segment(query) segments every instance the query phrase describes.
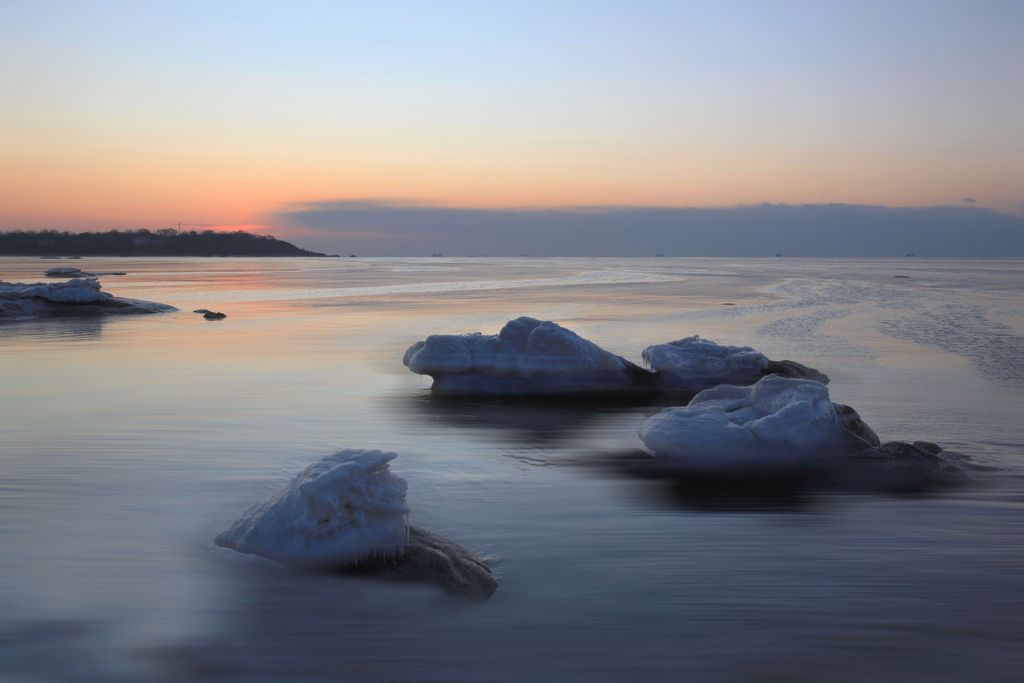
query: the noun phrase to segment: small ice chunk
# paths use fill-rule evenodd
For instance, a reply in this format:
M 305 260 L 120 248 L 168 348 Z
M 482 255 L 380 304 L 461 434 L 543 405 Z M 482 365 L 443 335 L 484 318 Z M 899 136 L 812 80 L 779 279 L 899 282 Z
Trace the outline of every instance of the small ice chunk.
M 696 392 L 720 384 L 751 384 L 757 381 L 764 375 L 770 361 L 764 355 L 750 347 L 722 345 L 695 335 L 667 343 L 649 346 L 641 352 L 643 360 L 663 378 L 664 388 L 671 390 Z
M 433 391 L 457 394 L 545 394 L 632 391 L 645 376 L 652 377 L 651 373 L 579 336 L 575 333 L 553 322 L 521 317 L 507 323 L 496 336 L 477 333 L 454 335 L 433 335 L 412 345 L 404 355 L 403 362 L 412 372 L 433 376 Z
M 70 267 L 55 267 L 44 272 L 47 277 L 60 278 L 90 278 L 107 275 L 127 275 L 122 271 L 96 272 L 95 273 L 84 271 L 78 268 Z
M 668 408 L 647 419 L 639 429 L 640 439 L 656 456 L 677 459 L 681 467 L 707 470 L 722 470 L 795 465 L 815 460 L 821 456 L 842 453 L 878 444 L 877 437 L 860 419 L 856 411 L 831 401 L 827 387 L 819 382 L 768 375 L 751 386 L 722 385 L 700 392 L 684 407 Z
M 72 267 L 55 267 L 45 271 L 45 276 L 57 278 L 75 278 L 82 277 L 86 275 L 81 269 Z
M 227 530 L 215 538 L 215 544 L 243 553 L 257 555 L 286 565 L 339 567 L 375 557 L 399 554 L 408 542 L 408 508 L 406 504 L 407 481 L 391 473 L 388 464 L 397 454 L 375 450 L 357 450 L 347 449 L 326 457 L 308 467 L 268 500 L 253 506 Z

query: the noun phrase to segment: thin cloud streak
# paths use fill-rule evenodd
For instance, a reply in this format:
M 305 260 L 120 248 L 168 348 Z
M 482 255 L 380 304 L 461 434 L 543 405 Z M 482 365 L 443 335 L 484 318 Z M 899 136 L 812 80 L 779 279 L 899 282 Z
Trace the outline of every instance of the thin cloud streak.
M 304 235 L 303 243 L 318 250 L 375 255 L 427 255 L 440 252 L 447 255 L 538 256 L 728 256 L 902 256 L 907 253 L 932 256 L 1024 256 L 1024 218 L 974 206 L 942 206 L 906 208 L 852 204 L 763 204 L 716 208 L 635 206 L 531 209 L 488 209 L 423 205 L 397 201 L 340 200 L 314 202 L 288 206 L 265 218 L 283 237 Z

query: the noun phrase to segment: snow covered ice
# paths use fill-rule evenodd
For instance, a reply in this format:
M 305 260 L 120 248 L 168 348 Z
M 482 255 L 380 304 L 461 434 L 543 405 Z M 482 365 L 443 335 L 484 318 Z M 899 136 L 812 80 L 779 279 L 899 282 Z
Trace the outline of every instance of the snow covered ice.
M 440 393 L 467 394 L 543 394 L 634 391 L 641 384 L 655 380 L 653 374 L 581 337 L 575 333 L 553 322 L 521 317 L 507 323 L 496 336 L 477 333 L 456 335 L 433 335 L 413 345 L 406 352 L 402 362 L 413 372 L 434 377 L 433 390 Z
M 85 278 L 96 277 L 106 275 L 125 275 L 126 273 L 122 271 L 96 272 L 96 273 L 85 271 L 79 268 L 71 267 L 55 267 L 45 271 L 44 276 L 54 278 Z
M 521 317 L 507 323 L 497 335 L 469 334 L 433 335 L 406 350 L 403 362 L 413 372 L 434 378 L 432 389 L 437 393 L 471 395 L 511 395 L 631 393 L 641 394 L 670 393 L 694 393 L 722 383 L 751 384 L 768 374 L 812 380 L 827 384 L 829 379 L 823 373 L 792 361 L 773 361 L 750 347 L 724 345 L 695 336 L 647 347 L 641 355 L 650 370 L 612 353 L 553 322 Z
M 76 278 L 65 282 L 32 284 L 0 282 L 0 318 L 15 318 L 74 312 L 89 313 L 154 313 L 176 311 L 173 306 L 153 302 L 117 297 L 102 291 L 99 280 L 92 278 Z
M 256 555 L 288 566 L 358 572 L 392 579 L 432 582 L 453 593 L 472 599 L 485 600 L 496 591 L 498 583 L 485 562 L 461 545 L 408 523 L 409 509 L 406 504 L 407 482 L 390 471 L 389 464 L 397 455 L 386 451 L 342 450 L 311 465 L 270 498 L 250 508 L 240 519 L 214 540 L 216 545 L 243 553 Z
M 647 419 L 640 427 L 639 434 L 646 447 L 660 458 L 676 459 L 681 467 L 708 470 L 723 470 L 812 464 L 823 456 L 848 452 L 878 445 L 877 437 L 862 421 L 853 409 L 831 402 L 827 387 L 819 382 L 768 375 L 751 386 L 722 385 L 700 392 L 684 407 L 668 408 Z
M 326 457 L 308 467 L 268 500 L 253 506 L 227 530 L 214 539 L 217 545 L 248 554 L 253 554 L 288 565 L 338 567 L 378 556 L 399 554 L 408 542 L 408 508 L 406 504 L 406 481 L 391 472 L 388 464 L 397 454 L 375 450 L 357 450 L 347 449 Z
M 722 345 L 695 335 L 667 343 L 649 346 L 641 353 L 645 363 L 662 378 L 663 387 L 668 390 L 697 392 L 719 384 L 751 384 L 757 382 L 765 373 L 770 362 L 767 357 L 750 347 Z

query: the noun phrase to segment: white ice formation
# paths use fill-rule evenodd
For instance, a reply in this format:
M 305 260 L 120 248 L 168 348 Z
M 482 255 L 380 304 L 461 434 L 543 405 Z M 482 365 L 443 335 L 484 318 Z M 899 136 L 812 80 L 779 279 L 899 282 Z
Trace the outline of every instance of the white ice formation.
M 546 394 L 633 391 L 646 380 L 650 382 L 653 374 L 581 337 L 575 333 L 553 322 L 521 317 L 507 323 L 497 335 L 470 334 L 429 336 L 426 340 L 417 342 L 406 351 L 403 362 L 411 371 L 433 377 L 433 390 L 440 393 L 467 394 Z
M 215 544 L 243 553 L 257 555 L 286 565 L 339 567 L 378 557 L 399 554 L 408 542 L 408 508 L 405 501 L 407 485 L 405 480 L 392 473 L 388 464 L 397 454 L 375 450 L 353 450 L 349 449 L 326 457 L 308 467 L 269 499 L 252 507 L 228 529 L 215 539 Z
M 756 383 L 765 373 L 770 361 L 766 356 L 749 347 L 722 345 L 695 335 L 667 343 L 650 346 L 643 350 L 642 357 L 649 367 L 661 377 L 663 387 L 670 391 L 697 392 L 719 384 L 733 384 L 744 385 Z
M 700 392 L 684 407 L 667 408 L 647 419 L 639 429 L 640 438 L 656 457 L 668 459 L 685 468 L 713 471 L 798 465 L 878 444 L 878 439 L 851 408 L 831 402 L 827 387 L 819 382 L 768 375 L 751 386 L 722 385 Z
M 403 362 L 412 372 L 431 376 L 434 380 L 432 388 L 435 393 L 474 395 L 607 394 L 629 392 L 648 395 L 660 392 L 692 394 L 720 384 L 749 385 L 770 374 L 791 378 L 813 380 L 827 385 L 829 379 L 823 373 L 793 361 L 773 361 L 750 347 L 724 345 L 695 336 L 647 347 L 641 354 L 650 371 L 608 351 L 553 322 L 521 317 L 507 323 L 497 335 L 469 334 L 431 336 L 406 350 Z
M 0 282 L 0 318 L 32 317 L 42 315 L 76 312 L 119 313 L 153 313 L 178 310 L 171 306 L 153 302 L 117 297 L 102 291 L 99 281 L 94 278 L 75 278 L 66 282 L 29 284 Z

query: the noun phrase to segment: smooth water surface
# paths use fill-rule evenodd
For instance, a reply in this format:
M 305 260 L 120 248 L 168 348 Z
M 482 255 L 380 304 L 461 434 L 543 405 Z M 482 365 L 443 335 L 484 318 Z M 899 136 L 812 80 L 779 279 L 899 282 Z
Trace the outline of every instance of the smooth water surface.
M 1024 261 L 758 259 L 87 259 L 66 263 L 88 270 L 126 270 L 128 275 L 102 278 L 108 292 L 176 305 L 181 313 L 136 317 L 55 319 L 0 324 L 0 681 L 703 681 L 1018 680 L 1024 660 L 1024 297 Z M 400 358 L 409 344 L 432 333 L 494 331 L 519 314 L 552 319 L 637 362 L 644 346 L 695 334 L 807 363 L 830 374 L 833 399 L 853 405 L 885 440 L 930 439 L 994 468 L 964 488 L 923 496 L 813 494 L 722 499 L 631 478 L 607 466 L 606 454 L 639 446 L 635 427 L 651 409 L 431 400 L 428 380 L 405 371 Z M 392 470 L 408 480 L 413 523 L 443 534 L 486 556 L 501 583 L 487 604 L 465 604 L 430 587 L 298 573 L 212 546 L 212 537 L 313 460 L 347 446 L 398 451 Z M 36 282 L 55 261 L 2 257 L 0 280 Z M 227 320 L 211 323 L 190 312 L 200 307 L 226 312 Z

